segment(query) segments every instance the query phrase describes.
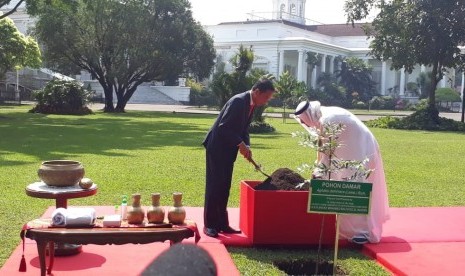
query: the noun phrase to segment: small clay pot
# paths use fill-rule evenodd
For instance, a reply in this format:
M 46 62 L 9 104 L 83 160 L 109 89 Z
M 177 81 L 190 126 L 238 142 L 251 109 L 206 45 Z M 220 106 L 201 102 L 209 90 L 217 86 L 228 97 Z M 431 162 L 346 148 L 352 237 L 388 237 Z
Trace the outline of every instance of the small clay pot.
M 127 207 L 127 220 L 129 224 L 141 224 L 144 220 L 145 213 L 141 206 L 140 202 L 141 196 L 140 194 L 133 194 L 132 197 L 133 200 L 132 205 Z
M 73 186 L 78 184 L 84 175 L 84 169 L 81 163 L 77 161 L 67 160 L 53 160 L 49 161 L 43 161 L 38 171 L 38 175 L 42 181 L 46 184 L 50 186 Z
M 164 222 L 165 213 L 164 209 L 160 206 L 160 193 L 152 193 L 152 206 L 150 206 L 147 210 L 147 218 L 149 223 L 154 223 L 158 224 Z
M 173 193 L 173 197 L 174 205 L 173 207 L 170 207 L 168 214 L 168 219 L 170 223 L 177 224 L 183 224 L 186 216 L 186 212 L 184 208 L 183 206 L 182 208 L 182 193 Z

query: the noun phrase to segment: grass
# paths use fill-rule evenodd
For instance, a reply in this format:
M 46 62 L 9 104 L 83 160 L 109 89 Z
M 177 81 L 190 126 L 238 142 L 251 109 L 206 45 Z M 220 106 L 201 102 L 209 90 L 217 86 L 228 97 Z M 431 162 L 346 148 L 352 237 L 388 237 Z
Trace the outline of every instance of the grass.
M 32 114 L 26 112 L 29 107 L 10 107 L 0 107 L 0 186 L 4 191 L 0 201 L 0 233 L 3 243 L 0 253 L 0 266 L 4 263 L 19 242 L 19 230 L 24 222 L 40 216 L 47 207 L 54 204 L 51 200 L 32 198 L 25 195 L 24 190 L 26 185 L 38 180 L 37 171 L 41 161 L 55 159 L 70 159 L 82 161 L 87 175 L 99 185 L 99 192 L 96 196 L 70 200 L 69 205 L 114 205 L 120 203 L 121 195 L 141 192 L 143 204 L 149 204 L 151 192 L 162 192 L 161 204 L 171 205 L 171 192 L 178 191 L 184 192 L 183 203 L 189 206 L 203 206 L 203 199 L 205 170 L 204 159 L 205 152 L 200 143 L 216 117 L 209 115 L 175 114 L 131 111 L 125 114 L 97 114 L 84 117 Z M 380 144 L 383 156 L 390 198 L 391 207 L 426 206 L 465 206 L 465 175 L 462 170 L 465 151 L 464 134 L 380 129 L 372 129 Z M 264 165 L 264 170 L 269 173 L 280 167 L 295 168 L 304 162 L 312 162 L 315 155 L 309 150 L 298 147 L 296 140 L 290 137 L 290 133 L 302 128 L 291 119 L 284 125 L 281 119 L 268 120 L 278 131 L 272 134 L 251 135 L 254 158 Z M 316 251 L 229 248 L 232 257 L 243 275 L 276 275 L 281 273 L 271 264 L 273 260 L 281 258 L 303 258 L 313 255 Z M 340 254 L 343 268 L 354 275 L 366 274 L 383 275 L 384 271 L 373 260 L 368 260 L 356 250 L 344 250 Z M 238 156 L 235 168 L 229 206 L 237 208 L 239 197 L 239 179 L 262 179 L 261 175 L 253 170 L 252 166 Z M 331 251 L 327 255 L 331 258 Z

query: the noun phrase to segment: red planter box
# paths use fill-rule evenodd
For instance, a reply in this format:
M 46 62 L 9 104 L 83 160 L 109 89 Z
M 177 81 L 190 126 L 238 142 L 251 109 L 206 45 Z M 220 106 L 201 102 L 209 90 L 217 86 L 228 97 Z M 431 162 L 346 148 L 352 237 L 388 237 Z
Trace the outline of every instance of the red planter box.
M 259 181 L 241 181 L 240 188 L 240 228 L 244 234 L 248 237 L 252 244 L 261 245 L 318 245 L 322 218 L 325 216 L 325 220 L 322 240 L 324 245 L 333 245 L 335 237 L 335 215 L 307 213 L 309 191 L 262 191 L 256 190 L 253 188 L 261 182 Z

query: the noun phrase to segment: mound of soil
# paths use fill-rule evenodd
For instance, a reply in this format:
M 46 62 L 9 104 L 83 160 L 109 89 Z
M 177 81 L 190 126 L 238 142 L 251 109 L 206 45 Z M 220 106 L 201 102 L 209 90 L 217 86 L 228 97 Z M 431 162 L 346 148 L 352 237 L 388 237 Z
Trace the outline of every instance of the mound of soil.
M 280 190 L 295 191 L 304 190 L 309 191 L 309 184 L 307 183 L 300 187 L 295 187 L 306 180 L 299 174 L 287 168 L 280 168 L 271 174 L 271 177 L 266 179 L 265 181 L 256 186 L 255 185 L 255 190 Z

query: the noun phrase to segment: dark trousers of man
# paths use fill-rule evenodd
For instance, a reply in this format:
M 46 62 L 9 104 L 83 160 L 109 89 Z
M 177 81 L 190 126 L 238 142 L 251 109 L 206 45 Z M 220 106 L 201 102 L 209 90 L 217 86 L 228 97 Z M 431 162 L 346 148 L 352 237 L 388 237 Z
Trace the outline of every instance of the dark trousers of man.
M 231 184 L 235 158 L 226 158 L 217 154 L 212 154 L 207 149 L 206 158 L 206 186 L 204 212 L 204 221 L 205 227 L 221 230 L 225 227 L 229 226 L 227 207 Z

